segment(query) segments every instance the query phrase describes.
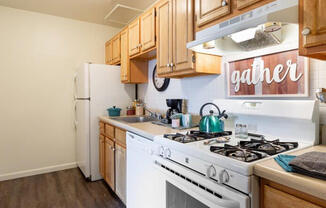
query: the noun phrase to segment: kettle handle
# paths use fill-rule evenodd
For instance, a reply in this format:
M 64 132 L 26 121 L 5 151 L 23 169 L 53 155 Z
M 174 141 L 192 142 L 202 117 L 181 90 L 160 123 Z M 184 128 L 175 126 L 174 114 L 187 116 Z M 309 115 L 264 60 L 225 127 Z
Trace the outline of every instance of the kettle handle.
M 213 105 L 218 111 L 218 112 L 220 116 L 221 112 L 219 108 L 216 104 L 212 103 L 207 103 L 203 105 L 200 110 L 200 116 L 203 117 L 203 110 L 205 106 L 209 105 Z

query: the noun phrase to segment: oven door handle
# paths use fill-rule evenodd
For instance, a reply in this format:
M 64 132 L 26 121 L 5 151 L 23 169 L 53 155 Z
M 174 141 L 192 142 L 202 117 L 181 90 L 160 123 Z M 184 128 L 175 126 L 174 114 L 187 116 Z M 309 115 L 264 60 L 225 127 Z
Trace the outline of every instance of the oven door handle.
M 174 185 L 188 194 L 193 196 L 194 198 L 198 198 L 198 196 L 207 203 L 208 203 L 210 208 L 245 208 L 249 207 L 249 197 L 245 195 L 239 193 L 235 191 L 231 191 L 224 187 L 214 183 L 214 187 L 219 186 L 218 191 L 214 192 L 222 197 L 221 198 L 214 195 L 196 185 L 189 181 L 188 179 L 194 180 L 196 182 L 200 182 L 200 179 L 193 174 L 194 177 L 192 177 L 188 174 L 185 173 L 190 171 L 188 170 L 183 171 L 176 167 L 179 165 L 165 159 L 155 156 L 154 155 L 155 166 L 159 171 L 165 175 L 166 180 L 172 182 Z M 185 175 L 179 177 L 184 171 Z M 203 175 L 202 178 L 206 178 Z M 187 179 L 183 178 L 186 177 Z

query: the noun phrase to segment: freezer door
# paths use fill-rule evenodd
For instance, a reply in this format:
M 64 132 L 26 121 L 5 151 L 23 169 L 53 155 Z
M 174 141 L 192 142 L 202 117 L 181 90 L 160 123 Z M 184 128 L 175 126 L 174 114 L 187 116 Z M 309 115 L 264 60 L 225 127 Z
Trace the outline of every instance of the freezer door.
M 89 120 L 90 102 L 87 100 L 76 100 L 75 109 L 75 114 L 76 122 L 75 120 L 76 130 L 76 156 L 77 164 L 81 171 L 82 171 L 86 178 L 89 178 L 91 173 L 90 172 L 90 137 L 89 124 L 90 126 Z
M 88 98 L 90 97 L 89 82 L 89 68 L 90 64 L 84 63 L 86 64 L 82 64 L 75 75 L 74 81 L 75 87 L 75 99 L 83 99 Z

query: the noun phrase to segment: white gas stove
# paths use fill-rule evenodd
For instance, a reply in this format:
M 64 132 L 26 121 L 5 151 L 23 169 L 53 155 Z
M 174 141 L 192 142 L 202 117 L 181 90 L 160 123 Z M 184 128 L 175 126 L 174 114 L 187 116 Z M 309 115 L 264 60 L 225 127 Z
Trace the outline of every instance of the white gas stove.
M 241 207 L 245 208 L 254 207 L 259 207 L 259 185 L 258 178 L 253 175 L 253 169 L 255 164 L 281 153 L 286 153 L 311 146 L 318 143 L 318 104 L 314 101 L 260 101 L 216 100 L 215 103 L 229 114 L 232 118 L 226 124 L 226 128 L 231 131 L 235 123 L 240 122 L 248 124 L 250 133 L 254 130 L 255 134 L 263 135 L 263 137 L 257 137 L 257 135 L 250 136 L 246 139 L 234 138 L 234 130 L 230 136 L 228 132 L 223 136 L 228 138 L 222 143 L 216 143 L 214 138 L 204 139 L 200 137 L 200 141 L 196 141 L 196 132 L 182 132 L 177 135 L 163 135 L 155 137 L 154 141 L 155 145 L 154 152 L 156 166 L 163 172 L 162 176 L 169 176 L 164 180 L 171 186 L 179 189 L 178 191 L 184 192 L 185 198 L 188 195 L 196 199 L 194 203 L 200 203 L 195 207 Z M 189 141 L 194 138 L 195 141 Z M 274 111 L 278 108 L 278 112 Z

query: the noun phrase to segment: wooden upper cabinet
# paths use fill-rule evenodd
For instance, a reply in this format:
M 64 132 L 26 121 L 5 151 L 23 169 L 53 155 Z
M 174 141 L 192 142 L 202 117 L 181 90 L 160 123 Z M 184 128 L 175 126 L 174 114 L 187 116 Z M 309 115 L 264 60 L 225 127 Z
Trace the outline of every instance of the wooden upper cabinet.
M 300 41 L 300 55 L 309 56 L 326 60 L 326 12 L 325 14 L 326 8 L 326 0 L 300 0 L 299 5 L 299 19 Z
M 114 191 L 115 189 L 115 146 L 113 141 L 108 138 L 105 138 L 105 180 Z
M 130 65 L 129 58 L 128 41 L 128 28 L 127 28 L 123 30 L 120 35 L 121 51 L 121 63 L 120 67 L 121 73 L 121 82 L 128 82 L 129 80 L 129 69 Z
M 111 64 L 112 62 L 112 41 L 110 40 L 111 41 L 107 41 L 105 45 L 105 63 L 107 64 Z
M 208 23 L 225 16 L 231 13 L 231 0 L 195 0 L 196 2 L 196 23 L 198 27 L 200 27 Z
M 112 40 L 112 63 L 115 64 L 120 62 L 120 54 L 121 56 L 120 51 L 121 53 L 120 44 L 120 34 L 116 35 Z
M 152 8 L 141 16 L 140 18 L 141 32 L 140 30 L 141 36 L 141 50 L 142 52 L 147 50 L 155 46 L 156 44 L 155 38 L 156 34 L 155 12 L 155 8 Z
M 236 0 L 237 5 L 237 9 L 242 9 L 252 5 L 256 3 L 257 2 L 262 1 L 260 0 Z
M 192 62 L 193 51 L 187 48 L 187 43 L 193 40 L 194 36 L 193 17 L 194 13 L 193 12 L 193 0 L 182 0 L 180 1 L 174 1 L 173 8 L 173 62 L 173 70 L 180 71 L 194 68 L 193 67 L 193 60 Z
M 170 0 L 165 0 L 160 3 L 157 7 L 157 30 L 158 35 L 157 40 L 157 73 L 160 74 L 164 74 L 172 72 L 172 67 L 170 67 L 170 64 L 172 64 L 172 56 L 173 56 L 172 52 L 173 50 L 172 45 L 173 41 L 172 40 L 173 36 L 172 29 L 173 29 L 172 22 L 173 13 L 172 8 L 172 1 Z
M 138 54 L 140 51 L 140 22 L 139 17 L 137 20 L 133 22 L 128 26 L 129 32 L 129 55 L 132 56 Z

